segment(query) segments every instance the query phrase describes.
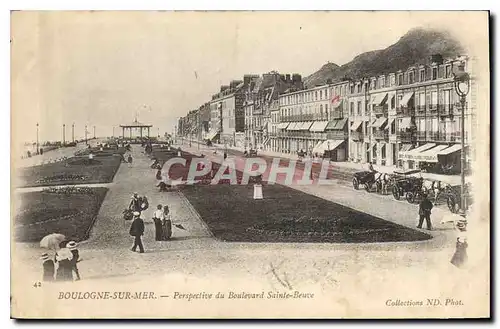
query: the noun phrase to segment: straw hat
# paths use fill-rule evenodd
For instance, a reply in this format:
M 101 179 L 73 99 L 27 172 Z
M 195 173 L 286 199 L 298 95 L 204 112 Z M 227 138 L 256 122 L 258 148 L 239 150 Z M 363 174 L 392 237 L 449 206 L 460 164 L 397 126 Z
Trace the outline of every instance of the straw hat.
M 132 213 L 134 214 L 132 215 L 136 216 L 140 216 L 140 212 L 136 211 Z
M 72 241 L 68 242 L 66 246 L 69 250 L 73 250 L 77 248 L 77 243 L 75 241 Z

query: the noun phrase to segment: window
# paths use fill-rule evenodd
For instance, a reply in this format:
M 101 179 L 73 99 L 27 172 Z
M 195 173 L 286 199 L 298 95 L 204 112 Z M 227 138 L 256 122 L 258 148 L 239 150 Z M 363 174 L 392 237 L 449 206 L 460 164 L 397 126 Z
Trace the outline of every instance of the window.
M 398 77 L 398 85 L 403 85 L 403 74 L 399 74 Z
M 319 98 L 320 100 L 323 99 L 323 93 L 321 89 L 319 92 Z
M 358 84 L 357 87 L 357 93 L 361 93 L 361 84 Z
M 383 88 L 385 87 L 385 77 L 381 77 L 380 87 Z
M 424 107 L 425 107 L 425 93 L 420 93 L 419 96 L 419 106 Z
M 419 81 L 421 82 L 425 81 L 425 69 L 421 69 L 420 72 L 420 77 Z
M 450 95 L 451 97 L 450 90 L 444 90 L 444 104 L 447 105 L 451 104 L 451 100 Z
M 362 113 L 361 101 L 358 101 L 357 104 L 357 113 L 359 117 L 360 115 L 361 117 Z
M 447 78 L 451 77 L 451 65 L 446 65 L 445 68 L 445 77 Z
M 328 113 L 328 104 L 325 104 L 325 113 Z
M 409 72 L 408 75 L 408 82 L 409 84 L 413 84 L 414 82 L 414 72 Z
M 354 94 L 354 87 L 356 86 L 352 85 L 350 87 L 350 93 L 353 94 Z
M 392 75 L 390 79 L 390 85 L 393 86 L 395 85 L 395 75 Z
M 437 79 L 438 73 L 438 69 L 437 67 L 433 67 L 432 70 L 432 80 L 433 80 Z
M 431 107 L 435 107 L 437 105 L 438 101 L 438 96 L 437 91 L 433 91 L 432 93 L 431 91 Z
M 395 97 L 394 95 L 391 99 L 391 108 L 394 109 L 395 107 Z
M 350 115 L 353 116 L 354 116 L 354 103 L 352 102 L 350 102 Z
M 400 107 L 401 105 L 402 100 L 403 96 L 404 95 L 398 95 L 398 101 L 397 106 Z

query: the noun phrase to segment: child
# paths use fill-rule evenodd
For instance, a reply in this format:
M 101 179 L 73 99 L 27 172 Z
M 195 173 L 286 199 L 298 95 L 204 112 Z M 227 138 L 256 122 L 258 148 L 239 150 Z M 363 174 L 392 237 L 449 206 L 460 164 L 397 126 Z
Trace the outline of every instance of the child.
M 75 241 L 71 241 L 67 243 L 66 247 L 70 250 L 73 255 L 72 262 L 72 271 L 75 272 L 76 276 L 76 280 L 80 280 L 81 279 L 80 276 L 79 271 L 77 267 L 77 262 L 79 262 L 79 252 L 77 248 L 77 244 Z
M 49 255 L 47 253 L 43 253 L 41 257 L 43 264 L 43 281 L 47 282 L 54 281 L 55 268 L 54 261 L 50 259 L 49 260 Z

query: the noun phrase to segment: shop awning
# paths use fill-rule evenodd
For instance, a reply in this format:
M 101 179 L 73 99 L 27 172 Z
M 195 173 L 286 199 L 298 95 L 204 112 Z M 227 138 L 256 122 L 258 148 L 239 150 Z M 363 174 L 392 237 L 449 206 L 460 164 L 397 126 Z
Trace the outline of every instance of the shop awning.
M 387 99 L 388 93 L 379 93 L 381 94 L 374 95 L 372 98 L 372 104 L 375 106 L 379 106 L 384 104 Z
M 329 150 L 332 151 L 339 147 L 344 141 L 345 140 L 326 140 L 316 149 L 318 149 L 317 153 L 322 153 Z
M 343 100 L 342 100 L 335 102 L 332 106 L 333 109 L 337 109 L 337 108 L 341 107 L 342 103 L 343 105 Z
M 456 152 L 461 151 L 461 146 L 460 144 L 456 144 L 449 147 L 438 152 L 438 155 L 448 155 Z
M 320 153 L 321 151 L 319 149 L 321 145 L 322 145 L 324 141 L 322 139 L 320 142 L 319 140 L 313 148 L 312 151 L 314 153 Z
M 333 121 L 329 121 L 327 126 L 326 126 L 325 130 L 334 130 L 336 126 L 337 125 L 339 120 L 331 120 Z
M 291 122 L 286 129 L 288 131 L 298 130 L 297 129 L 297 124 L 299 123 L 295 122 Z
M 404 129 L 408 129 L 412 127 L 413 126 L 411 121 L 411 117 L 403 117 L 399 126 L 400 131 L 401 130 Z
M 343 130 L 347 122 L 347 118 L 343 118 L 345 119 L 341 119 L 337 120 L 337 122 L 334 128 L 332 129 L 335 130 Z
M 406 152 L 410 150 L 412 150 L 410 149 L 414 146 L 411 144 L 403 144 L 401 149 L 400 152 Z
M 376 123 L 377 119 L 375 119 L 369 123 L 368 126 L 369 127 L 374 127 L 372 126 Z
M 447 146 L 449 145 L 439 145 L 435 147 L 420 153 L 415 154 L 411 160 L 427 162 L 438 162 L 438 153 L 443 150 L 449 147 Z
M 286 129 L 290 123 L 286 122 L 284 123 L 282 123 L 278 124 L 277 128 L 280 129 Z
M 406 160 L 407 158 L 407 154 L 409 154 L 412 150 L 413 145 L 411 144 L 403 144 L 401 149 L 398 153 L 398 159 L 402 160 Z
M 405 107 L 409 106 L 408 105 L 409 100 L 411 99 L 414 94 L 414 92 L 408 92 L 410 93 L 405 93 L 401 101 L 400 106 Z
M 426 143 L 426 144 L 419 146 L 416 148 L 408 152 L 408 154 L 416 154 L 427 150 L 432 148 L 436 146 L 436 144 L 434 143 Z
M 304 130 L 308 131 L 313 124 L 312 120 L 307 122 L 303 122 L 299 123 L 296 129 L 301 131 Z
M 385 127 L 385 128 L 383 129 L 388 130 L 394 122 L 396 120 L 393 118 L 391 118 L 388 123 Z
M 327 125 L 328 125 L 328 121 L 317 121 L 313 123 L 309 130 L 309 131 L 314 132 L 324 132 Z
M 358 130 L 362 123 L 362 121 L 361 120 L 357 120 L 355 121 L 354 121 L 350 128 L 353 132 L 354 131 Z
M 381 127 L 387 122 L 387 118 L 383 117 L 378 118 L 373 124 L 372 122 L 372 127 L 376 128 L 380 128 Z
M 211 140 L 215 138 L 219 132 L 219 129 L 217 128 L 215 129 L 210 130 L 210 131 L 206 137 L 206 139 Z

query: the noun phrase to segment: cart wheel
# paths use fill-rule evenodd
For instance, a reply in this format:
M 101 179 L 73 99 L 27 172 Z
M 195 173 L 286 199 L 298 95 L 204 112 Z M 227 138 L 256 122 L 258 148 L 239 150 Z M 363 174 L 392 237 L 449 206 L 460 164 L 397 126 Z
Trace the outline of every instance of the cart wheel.
M 355 190 L 359 190 L 359 182 L 357 178 L 353 178 L 353 181 L 352 179 L 353 186 Z
M 415 193 L 411 192 L 407 192 L 406 195 L 406 199 L 408 203 L 414 203 L 415 201 Z
M 401 194 L 400 196 L 399 190 L 397 186 L 395 186 L 392 188 L 392 192 L 393 196 L 396 200 L 400 200 Z
M 364 186 L 365 190 L 370 193 L 371 192 L 372 184 L 370 183 L 365 183 Z

